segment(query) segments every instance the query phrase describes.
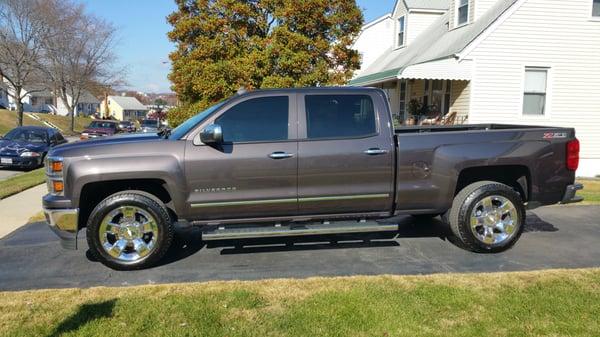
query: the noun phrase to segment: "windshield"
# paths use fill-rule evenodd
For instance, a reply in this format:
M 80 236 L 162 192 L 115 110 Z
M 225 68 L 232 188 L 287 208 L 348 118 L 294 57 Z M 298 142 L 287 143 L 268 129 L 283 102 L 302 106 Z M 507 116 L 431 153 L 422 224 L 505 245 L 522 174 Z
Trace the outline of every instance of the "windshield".
M 212 106 L 192 117 L 174 129 L 173 129 L 169 138 L 170 139 L 176 140 L 180 139 L 184 136 L 193 128 L 200 123 L 215 111 L 228 101 L 223 101 Z
M 47 133 L 42 130 L 20 129 L 14 129 L 5 135 L 4 139 L 20 142 L 35 143 L 48 143 Z
M 94 121 L 87 127 L 92 128 L 106 128 L 115 129 L 116 127 L 116 123 L 100 121 Z
M 158 125 L 158 120 L 142 120 L 141 125 L 143 127 L 157 127 Z

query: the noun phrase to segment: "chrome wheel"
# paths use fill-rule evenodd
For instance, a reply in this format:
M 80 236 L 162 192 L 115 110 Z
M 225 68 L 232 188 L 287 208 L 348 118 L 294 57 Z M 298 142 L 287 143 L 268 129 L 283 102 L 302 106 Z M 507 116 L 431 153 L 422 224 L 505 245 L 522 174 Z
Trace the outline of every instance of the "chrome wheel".
M 477 239 L 487 245 L 499 245 L 513 238 L 521 225 L 516 207 L 510 200 L 502 196 L 496 195 L 492 195 L 484 198 L 477 203 L 471 212 L 470 221 L 470 228 Z
M 140 260 L 147 256 L 156 248 L 156 244 L 158 237 L 158 225 L 155 219 L 147 211 L 135 206 L 122 206 L 113 210 L 104 217 L 100 225 L 99 232 L 99 238 L 102 246 L 106 253 L 118 260 L 124 262 L 135 262 Z

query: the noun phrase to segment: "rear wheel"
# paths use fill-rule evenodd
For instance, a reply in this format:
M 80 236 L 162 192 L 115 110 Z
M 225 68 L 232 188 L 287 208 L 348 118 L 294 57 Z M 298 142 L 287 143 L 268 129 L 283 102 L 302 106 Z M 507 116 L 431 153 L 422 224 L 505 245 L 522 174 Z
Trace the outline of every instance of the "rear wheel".
M 455 198 L 452 207 L 445 216 L 453 233 L 459 241 L 459 243 L 467 249 L 475 252 L 490 253 L 502 252 L 513 246 L 522 234 L 524 228 L 526 211 L 520 194 L 507 185 L 490 181 L 483 181 L 469 185 L 459 192 Z
M 146 268 L 155 264 L 162 258 L 169 248 L 173 239 L 174 231 L 173 225 L 165 206 L 159 201 L 144 194 L 133 191 L 127 191 L 114 194 L 105 199 L 97 205 L 90 215 L 87 226 L 87 240 L 91 253 L 102 263 L 114 269 L 127 270 Z

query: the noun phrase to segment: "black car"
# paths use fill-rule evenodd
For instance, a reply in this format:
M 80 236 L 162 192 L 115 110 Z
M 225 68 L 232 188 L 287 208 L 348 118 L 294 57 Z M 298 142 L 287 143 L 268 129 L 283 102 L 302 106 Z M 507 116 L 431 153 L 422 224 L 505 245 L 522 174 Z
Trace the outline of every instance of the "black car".
M 0 139 L 0 167 L 5 167 L 31 169 L 39 167 L 43 165 L 43 161 L 50 147 L 68 142 L 59 132 L 52 128 L 33 126 L 25 126 L 13 129 Z

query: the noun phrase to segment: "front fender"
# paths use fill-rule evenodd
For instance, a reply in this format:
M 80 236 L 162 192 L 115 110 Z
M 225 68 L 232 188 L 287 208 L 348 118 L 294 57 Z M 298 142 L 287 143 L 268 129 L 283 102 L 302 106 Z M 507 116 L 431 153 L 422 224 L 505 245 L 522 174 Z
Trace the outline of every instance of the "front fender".
M 185 201 L 182 196 L 186 195 L 186 190 L 185 175 L 182 167 L 177 157 L 170 155 L 162 155 L 126 156 L 117 156 L 89 158 L 69 163 L 67 168 L 65 185 L 70 193 L 69 197 L 72 201 L 74 207 L 78 207 L 80 202 L 81 192 L 86 184 L 107 181 L 129 180 L 142 179 L 156 179 L 164 181 L 166 190 L 170 194 L 176 212 L 180 212 L 184 209 Z

